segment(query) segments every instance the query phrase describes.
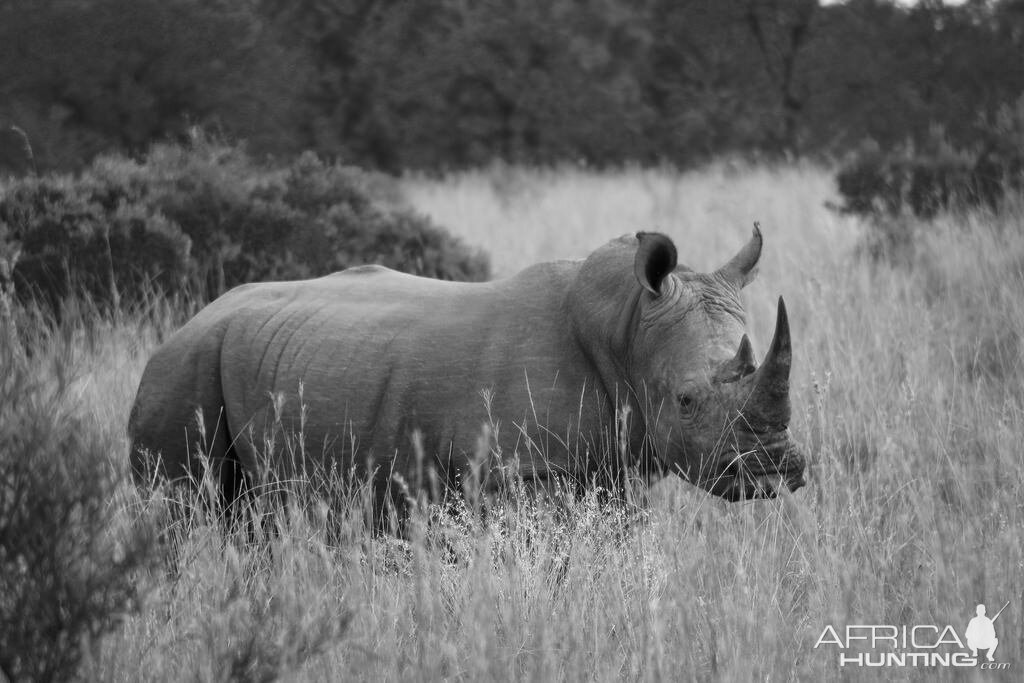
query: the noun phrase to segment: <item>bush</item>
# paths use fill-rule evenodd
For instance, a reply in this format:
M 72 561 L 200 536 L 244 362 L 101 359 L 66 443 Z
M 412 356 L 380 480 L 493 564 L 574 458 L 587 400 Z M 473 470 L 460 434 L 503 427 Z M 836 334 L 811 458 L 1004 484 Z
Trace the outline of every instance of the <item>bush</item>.
M 934 217 L 939 211 L 959 207 L 974 206 L 980 203 L 971 160 L 958 155 L 917 155 L 910 153 L 881 154 L 876 151 L 861 155 L 841 169 L 836 178 L 838 189 L 844 201 L 839 211 L 871 217 L 897 217 L 906 213 L 925 219 Z
M 140 170 L 172 181 L 153 189 L 158 193 L 153 201 L 191 237 L 197 265 L 207 290 L 216 293 L 245 282 L 315 277 L 356 265 L 376 263 L 405 272 L 448 280 L 483 280 L 489 275 L 488 261 L 424 217 L 396 205 L 395 195 L 385 195 L 379 177 L 352 167 L 325 164 L 312 153 L 305 154 L 285 168 L 274 171 L 259 169 L 239 150 L 205 146 L 186 153 L 179 148 L 158 148 L 150 160 L 151 167 Z
M 123 520 L 111 501 L 125 471 L 110 460 L 111 443 L 74 414 L 70 346 L 48 363 L 30 361 L 11 335 L 0 337 L 0 452 L 0 680 L 73 680 L 87 655 L 95 654 L 100 637 L 116 628 L 122 616 L 136 608 L 141 595 L 137 575 L 155 560 L 152 527 L 142 518 Z
M 1000 120 L 991 128 L 990 141 L 980 151 L 955 150 L 946 140 L 941 128 L 932 130 L 927 144 L 920 150 L 910 145 L 884 154 L 875 145 L 863 149 L 841 168 L 836 177 L 837 188 L 843 200 L 836 210 L 844 214 L 854 214 L 867 219 L 869 230 L 862 250 L 872 259 L 902 262 L 910 255 L 914 239 L 914 230 L 944 212 L 960 212 L 981 208 L 998 212 L 1009 194 L 1020 194 L 1024 188 L 1024 135 L 1016 135 L 1013 131 L 1024 132 L 1024 97 L 1015 109 L 1007 108 L 1000 112 Z
M 6 227 L 7 238 L 19 240 L 21 252 L 11 275 L 20 298 L 37 298 L 53 307 L 73 293 L 81 293 L 98 302 L 117 302 L 123 292 L 135 299 L 153 286 L 165 291 L 180 290 L 187 280 L 190 243 L 179 227 L 150 206 L 123 198 L 115 202 L 103 203 L 109 189 L 91 177 L 76 182 L 65 178 L 47 177 L 18 182 L 0 199 L 0 227 Z
M 928 220 L 943 211 L 984 207 L 994 210 L 998 208 L 1008 191 L 1018 192 L 1024 189 L 1024 143 L 1018 144 L 1011 138 L 994 133 L 990 142 L 978 151 L 953 150 L 937 129 L 925 149 L 917 150 L 910 146 L 886 154 L 873 147 L 862 151 L 843 167 L 836 176 L 837 188 L 843 199 L 840 212 L 878 219 L 893 218 L 906 215 Z
M 0 123 L 0 177 L 11 175 L 18 177 L 33 173 L 35 168 L 33 152 L 26 135 L 21 129 L 15 126 L 5 126 Z
M 72 292 L 83 291 L 99 302 L 135 301 L 155 288 L 171 294 L 194 286 L 211 297 L 244 282 L 315 277 L 358 264 L 376 263 L 414 274 L 449 280 L 484 280 L 489 274 L 488 260 L 424 217 L 401 206 L 392 183 L 353 167 L 327 164 L 309 152 L 288 165 L 276 168 L 257 165 L 242 149 L 211 143 L 200 135 L 188 146 L 156 145 L 141 162 L 118 156 L 100 158 L 79 177 L 57 176 L 12 181 L 0 194 L 0 235 L 20 242 L 22 255 L 13 272 L 18 297 L 34 296 L 55 304 Z

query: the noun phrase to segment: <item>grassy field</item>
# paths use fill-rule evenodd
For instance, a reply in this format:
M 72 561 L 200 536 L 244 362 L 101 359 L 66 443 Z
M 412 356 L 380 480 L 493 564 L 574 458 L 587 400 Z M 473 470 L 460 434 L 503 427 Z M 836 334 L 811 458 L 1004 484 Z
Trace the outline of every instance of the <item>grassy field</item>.
M 624 232 L 658 229 L 674 237 L 683 262 L 702 271 L 720 266 L 748 238 L 753 220 L 760 221 L 767 241 L 758 279 L 743 292 L 756 350 L 767 348 L 778 294 L 786 297 L 794 335 L 793 431 L 811 453 L 807 488 L 773 501 L 727 504 L 671 479 L 657 485 L 644 512 L 607 510 L 588 497 L 559 512 L 527 500 L 496 513 L 487 525 L 457 510 L 429 529 L 416 527 L 409 542 L 374 537 L 354 521 L 329 523 L 330 511 L 312 502 L 303 514 L 277 514 L 280 532 L 253 547 L 225 538 L 219 526 L 201 518 L 176 529 L 181 545 L 157 567 L 132 574 L 141 606 L 100 640 L 81 674 L 88 680 L 222 680 L 281 676 L 288 680 L 781 680 L 962 678 L 963 672 L 941 668 L 840 669 L 835 646 L 813 647 L 827 625 L 951 625 L 962 635 L 977 603 L 1006 608 L 995 625 L 1007 671 L 974 671 L 979 679 L 1018 680 L 1024 659 L 1024 211 L 1019 205 L 999 215 L 946 216 L 929 225 L 905 225 L 914 237 L 896 259 L 876 262 L 861 255 L 869 229 L 823 208 L 834 192 L 828 172 L 809 166 L 772 168 L 717 165 L 699 172 L 494 169 L 437 179 L 412 177 L 402 180 L 408 202 L 490 254 L 497 277 L 543 259 L 578 258 Z M 124 472 L 126 421 L 141 370 L 157 339 L 179 319 L 161 307 L 108 320 L 69 319 L 53 334 L 29 333 L 30 349 L 5 347 L 4 362 L 13 369 L 3 396 L 24 408 L 4 411 L 0 432 L 10 448 L 12 430 L 32 419 L 76 431 L 97 461 Z M 127 484 L 112 497 L 111 556 L 118 557 L 120 532 L 150 513 Z

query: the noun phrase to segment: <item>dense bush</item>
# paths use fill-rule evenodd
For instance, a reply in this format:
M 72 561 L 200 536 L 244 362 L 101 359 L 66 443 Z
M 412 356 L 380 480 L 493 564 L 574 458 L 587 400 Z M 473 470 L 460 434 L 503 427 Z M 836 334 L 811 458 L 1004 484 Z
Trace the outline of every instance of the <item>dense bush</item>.
M 953 208 L 975 206 L 984 203 L 993 204 L 1001 198 L 1001 193 L 994 192 L 986 194 L 980 192 L 975 161 L 968 156 L 956 154 L 884 154 L 873 152 L 860 156 L 837 174 L 837 187 L 844 200 L 841 211 L 866 216 L 882 216 L 895 217 L 907 213 L 920 218 L 932 218 L 940 211 Z
M 30 144 L 23 130 L 14 126 L 6 126 L 0 125 L 0 177 L 9 176 L 22 176 L 35 172 L 34 156 Z
M 849 160 L 836 174 L 836 184 L 843 203 L 830 207 L 841 213 L 858 215 L 866 220 L 868 230 L 861 248 L 872 259 L 907 264 L 922 229 L 926 229 L 940 213 L 952 212 L 957 215 L 957 222 L 962 224 L 965 211 L 980 209 L 989 212 L 1000 212 L 1008 201 L 1012 207 L 1024 193 L 1024 96 L 1012 106 L 1003 106 L 993 121 L 986 124 L 986 143 L 974 149 L 956 149 L 941 128 L 932 128 L 924 145 L 916 147 L 911 142 L 884 153 L 876 146 L 867 146 Z
M 14 180 L 0 190 L 0 236 L 19 243 L 22 252 L 12 275 L 18 295 L 58 302 L 72 292 L 85 292 L 99 302 L 134 301 L 154 289 L 171 293 L 195 287 L 211 297 L 244 282 L 314 277 L 362 263 L 377 263 L 406 272 L 449 280 L 483 280 L 490 273 L 487 259 L 425 218 L 402 207 L 391 184 L 382 176 L 365 173 L 357 168 L 326 164 L 309 152 L 283 168 L 257 165 L 243 150 L 196 138 L 190 146 L 158 145 L 140 162 L 117 156 L 102 157 L 80 175 Z
M 838 208 L 841 212 L 881 220 L 910 216 L 928 220 L 943 211 L 981 207 L 997 210 L 1007 193 L 1020 193 L 1024 188 L 1024 95 L 1015 104 L 1002 106 L 992 121 L 985 124 L 984 142 L 971 149 L 955 148 L 942 128 L 933 127 L 923 145 L 905 144 L 884 153 L 875 146 L 865 147 L 840 169 L 836 177 L 837 187 L 844 202 Z
M 0 482 L 0 681 L 72 681 L 86 657 L 95 655 L 101 636 L 117 628 L 120 618 L 137 607 L 142 590 L 138 574 L 152 565 L 156 557 L 152 528 L 143 517 L 127 520 L 111 502 L 125 471 L 110 458 L 111 442 L 74 412 L 77 399 L 71 346 L 46 361 L 31 360 L 12 335 L 0 335 Z
M 107 188 L 92 177 L 77 182 L 66 178 L 48 177 L 22 181 L 10 187 L 0 198 L 0 225 L 6 225 L 7 239 L 20 241 L 20 255 L 12 272 L 16 290 L 23 298 L 37 298 L 53 306 L 73 293 L 81 293 L 98 302 L 117 302 L 121 292 L 132 294 L 145 292 L 150 284 L 164 291 L 178 291 L 186 282 L 190 264 L 188 239 L 176 225 L 150 206 L 122 201 L 104 205 Z

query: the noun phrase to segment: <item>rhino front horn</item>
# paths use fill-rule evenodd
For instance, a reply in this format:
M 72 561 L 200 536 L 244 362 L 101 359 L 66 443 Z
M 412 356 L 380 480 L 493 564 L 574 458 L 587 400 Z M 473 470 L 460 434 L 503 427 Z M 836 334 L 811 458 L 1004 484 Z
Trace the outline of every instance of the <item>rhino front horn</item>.
M 773 340 L 762 365 L 756 372 L 753 379 L 754 389 L 752 395 L 752 404 L 760 417 L 773 426 L 787 426 L 790 418 L 789 385 L 789 378 L 792 360 L 791 342 L 787 311 L 783 300 L 780 296 L 778 303 L 777 319 Z

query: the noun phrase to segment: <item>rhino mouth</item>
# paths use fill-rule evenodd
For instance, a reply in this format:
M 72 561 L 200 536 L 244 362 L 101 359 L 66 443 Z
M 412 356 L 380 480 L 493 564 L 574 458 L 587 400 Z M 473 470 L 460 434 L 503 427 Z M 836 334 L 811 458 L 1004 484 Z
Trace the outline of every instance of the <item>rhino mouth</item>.
M 765 454 L 748 453 L 744 454 L 734 453 L 723 460 L 718 473 L 712 480 L 710 490 L 714 494 L 733 502 L 746 500 L 775 498 L 782 490 L 795 491 L 806 484 L 805 475 L 805 461 L 795 444 L 788 444 L 780 458 L 770 458 Z
M 749 339 L 744 334 L 735 357 L 725 363 L 719 371 L 727 397 L 737 403 L 736 419 L 731 425 L 730 446 L 720 451 L 717 462 L 711 463 L 711 480 L 706 488 L 715 494 L 731 501 L 774 497 L 785 488 L 792 492 L 805 485 L 804 470 L 806 459 L 788 429 L 791 414 L 789 387 L 792 351 L 787 312 L 781 296 L 778 303 L 775 331 L 770 347 L 760 367 L 755 366 Z

